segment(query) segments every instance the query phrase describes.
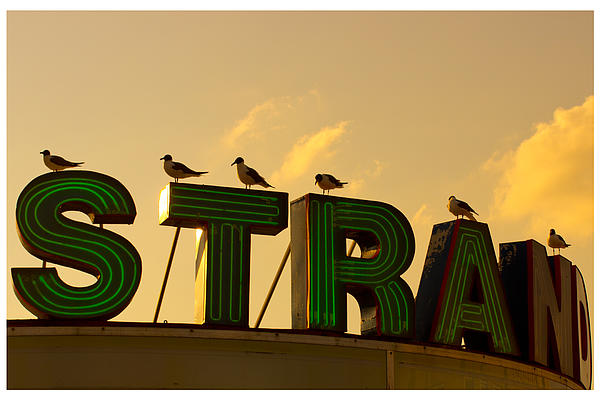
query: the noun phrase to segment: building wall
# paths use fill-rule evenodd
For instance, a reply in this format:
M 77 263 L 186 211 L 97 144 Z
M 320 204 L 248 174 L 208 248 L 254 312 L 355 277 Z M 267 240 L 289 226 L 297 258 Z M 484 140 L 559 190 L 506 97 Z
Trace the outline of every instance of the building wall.
M 505 358 L 440 347 L 367 339 L 352 335 L 340 337 L 272 330 L 231 330 L 209 329 L 195 325 L 105 323 L 92 326 L 82 325 L 45 326 L 41 323 L 22 326 L 9 320 L 7 343 L 7 385 L 9 389 L 292 389 L 482 389 L 582 389 L 575 381 L 548 370 Z

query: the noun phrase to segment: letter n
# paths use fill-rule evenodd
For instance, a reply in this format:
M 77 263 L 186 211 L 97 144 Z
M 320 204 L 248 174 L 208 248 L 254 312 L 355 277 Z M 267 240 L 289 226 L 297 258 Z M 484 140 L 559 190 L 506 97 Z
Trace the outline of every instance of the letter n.
M 292 327 L 296 329 L 313 329 L 343 332 L 347 329 L 346 291 L 355 297 L 361 310 L 361 333 L 368 334 L 414 337 L 414 299 L 410 288 L 400 276 L 408 269 L 414 256 L 415 244 L 412 228 L 403 214 L 393 206 L 379 202 L 312 194 L 308 194 L 291 203 L 292 305 Z M 348 257 L 346 253 L 346 238 L 355 239 L 361 251 L 361 258 Z
M 500 250 L 502 279 L 507 292 L 508 304 L 515 323 L 517 336 L 524 358 L 538 363 L 572 377 L 574 377 L 572 317 L 572 267 L 570 262 L 562 256 L 548 257 L 544 246 L 534 240 L 500 244 Z

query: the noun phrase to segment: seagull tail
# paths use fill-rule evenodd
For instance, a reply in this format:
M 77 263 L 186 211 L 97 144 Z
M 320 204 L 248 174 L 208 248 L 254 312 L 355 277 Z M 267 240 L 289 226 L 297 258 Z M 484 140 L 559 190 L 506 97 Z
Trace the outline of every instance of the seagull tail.
M 340 182 L 336 185 L 338 188 L 342 188 L 343 186 L 344 185 L 349 183 L 347 182 Z
M 265 188 L 275 188 L 275 187 L 271 185 L 264 180 L 263 181 L 258 183 L 260 185 Z
M 470 213 L 466 214 L 466 215 L 469 220 L 475 221 L 477 222 L 476 218 L 471 214 L 473 213 Z
M 196 176 L 200 176 L 204 174 L 206 174 L 209 172 L 207 171 L 199 171 L 201 172 L 196 172 Z
M 570 244 L 566 244 L 565 242 L 565 247 L 568 247 L 572 245 Z
M 81 166 L 79 165 L 84 164 L 84 162 L 76 162 L 72 164 L 75 164 L 75 166 Z

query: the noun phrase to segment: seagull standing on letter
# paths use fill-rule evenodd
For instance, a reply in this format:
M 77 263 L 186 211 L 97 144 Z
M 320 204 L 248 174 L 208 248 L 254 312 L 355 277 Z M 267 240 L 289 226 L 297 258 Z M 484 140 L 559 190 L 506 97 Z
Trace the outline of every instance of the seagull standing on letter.
M 179 162 L 172 161 L 172 155 L 167 154 L 159 160 L 164 160 L 163 168 L 168 175 L 174 178 L 177 184 L 179 178 L 185 178 L 195 176 L 200 176 L 204 174 L 208 173 L 208 171 L 199 172 L 192 170 L 183 164 Z
M 323 191 L 324 195 L 326 189 L 328 194 L 331 189 L 339 188 L 343 188 L 343 185 L 349 182 L 342 182 L 333 176 L 329 174 L 317 174 L 315 177 L 315 182 Z
M 560 256 L 560 250 L 561 248 L 565 248 L 571 246 L 571 245 L 566 243 L 564 239 L 560 235 L 556 234 L 556 233 L 554 229 L 550 229 L 547 245 L 553 249 L 553 256 L 555 253 L 555 249 L 558 248 L 559 254 Z
M 67 168 L 75 167 L 80 166 L 84 162 L 70 162 L 59 156 L 51 155 L 47 149 L 39 153 L 43 155 L 43 160 L 45 165 L 50 169 L 55 172 L 63 170 Z
M 240 181 L 245 184 L 245 188 L 248 189 L 252 185 L 257 184 L 265 188 L 269 187 L 274 188 L 274 187 L 267 183 L 265 179 L 255 170 L 245 165 L 243 157 L 237 157 L 230 166 L 237 165 L 237 174 Z
M 449 211 L 457 217 L 458 220 L 459 214 L 461 217 L 465 216 L 469 219 L 475 221 L 476 220 L 472 213 L 478 215 L 466 202 L 456 199 L 455 196 L 450 196 L 449 201 L 447 206 Z

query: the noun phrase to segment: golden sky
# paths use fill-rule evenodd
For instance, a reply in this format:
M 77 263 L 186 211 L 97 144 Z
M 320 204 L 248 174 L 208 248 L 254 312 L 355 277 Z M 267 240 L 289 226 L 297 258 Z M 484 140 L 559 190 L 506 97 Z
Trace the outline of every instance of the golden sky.
M 416 295 L 432 225 L 454 218 L 445 207 L 450 194 L 468 202 L 489 226 L 497 253 L 498 243 L 534 239 L 544 244 L 552 227 L 573 245 L 561 253 L 579 266 L 586 282 L 592 316 L 593 290 L 593 12 L 12 12 L 7 17 L 7 266 L 38 266 L 42 263 L 23 249 L 16 235 L 14 209 L 21 190 L 36 176 L 48 172 L 39 153 L 45 149 L 73 161 L 85 161 L 84 168 L 114 176 L 130 190 L 139 213 L 132 226 L 106 226 L 133 242 L 143 260 L 142 282 L 130 306 L 115 319 L 123 321 L 152 321 L 175 229 L 158 225 L 158 192 L 170 181 L 159 158 L 168 153 L 193 169 L 210 171 L 209 175 L 184 182 L 242 187 L 230 162 L 240 155 L 280 191 L 288 192 L 291 200 L 315 191 L 314 174 L 326 171 L 351 184 L 331 194 L 390 202 L 411 220 L 416 240 L 416 253 L 411 268 L 403 275 Z M 159 320 L 193 323 L 194 231 L 182 230 Z M 253 325 L 289 239 L 289 228 L 275 237 L 253 235 L 252 240 L 250 321 Z M 288 264 L 263 321 L 262 327 L 290 328 L 290 272 Z M 15 297 L 7 269 L 7 318 L 32 318 Z M 69 268 L 58 268 L 62 277 L 71 284 L 91 284 L 91 278 Z M 358 306 L 350 300 L 350 332 L 359 333 Z

